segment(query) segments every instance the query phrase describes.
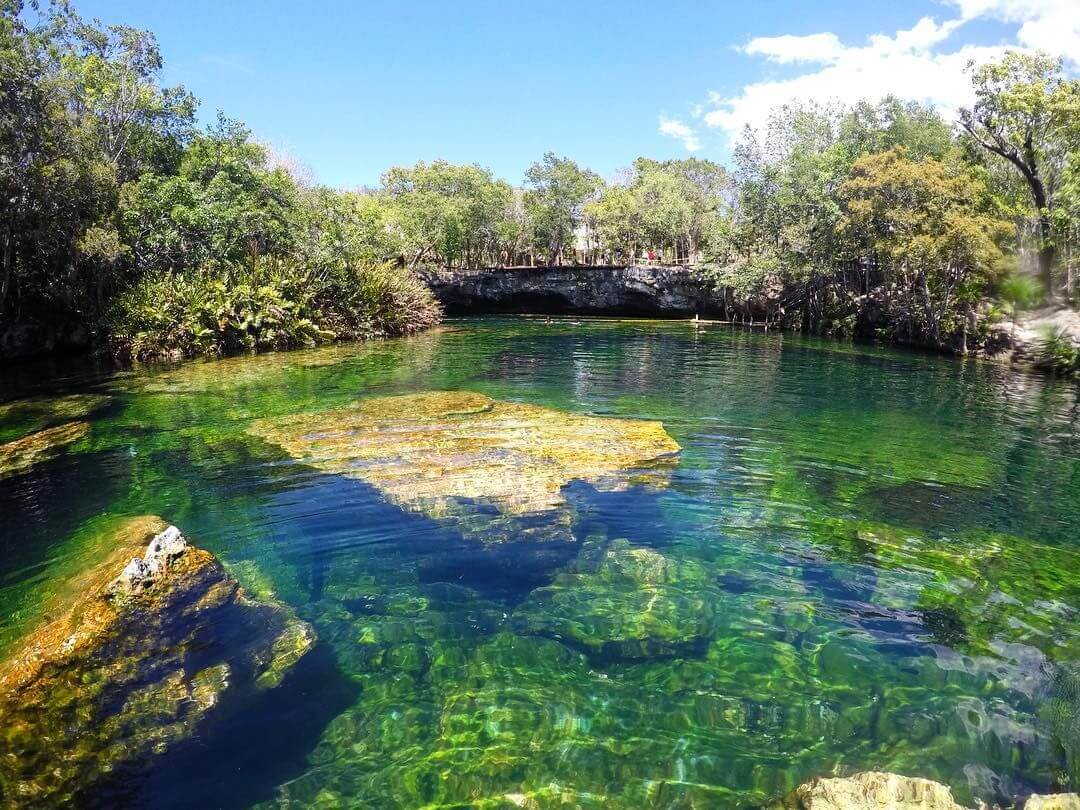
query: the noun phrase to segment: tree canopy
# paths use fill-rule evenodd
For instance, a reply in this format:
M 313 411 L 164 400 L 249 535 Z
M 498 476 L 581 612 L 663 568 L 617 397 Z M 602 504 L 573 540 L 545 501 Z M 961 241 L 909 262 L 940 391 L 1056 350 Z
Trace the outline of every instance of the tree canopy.
M 968 334 L 999 291 L 1021 288 L 1026 246 L 1032 239 L 1045 292 L 1075 296 L 1075 248 L 1080 236 L 1080 82 L 1065 75 L 1059 62 L 1037 55 L 1010 53 L 999 62 L 971 69 L 975 103 L 961 114 L 957 131 L 932 108 L 896 97 L 844 106 L 806 104 L 781 107 L 760 131 L 748 130 L 734 148 L 731 168 L 699 158 L 666 161 L 642 157 L 607 181 L 571 159 L 547 152 L 515 186 L 484 167 L 436 160 L 389 168 L 374 189 L 342 190 L 319 186 L 256 140 L 246 126 L 221 114 L 209 128 L 196 126 L 197 100 L 184 88 L 163 85 L 161 50 L 150 32 L 83 20 L 63 1 L 26 16 L 19 0 L 0 0 L 0 340 L 26 322 L 107 336 L 134 306 L 152 307 L 148 291 L 204 290 L 246 272 L 254 283 L 273 267 L 274 284 L 296 283 L 342 285 L 364 266 L 393 265 L 405 279 L 413 268 L 467 269 L 510 265 L 659 262 L 689 266 L 722 289 L 733 317 L 760 317 L 823 332 L 867 331 L 942 344 Z

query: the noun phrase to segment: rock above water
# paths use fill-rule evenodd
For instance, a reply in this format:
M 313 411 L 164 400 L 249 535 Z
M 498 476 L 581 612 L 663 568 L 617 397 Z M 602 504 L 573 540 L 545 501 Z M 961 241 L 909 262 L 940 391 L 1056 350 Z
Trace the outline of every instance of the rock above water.
M 0 802 L 22 806 L 53 806 L 78 802 L 102 780 L 140 770 L 215 713 L 242 709 L 244 697 L 278 684 L 286 672 L 314 643 L 314 630 L 281 604 L 252 602 L 211 553 L 188 544 L 178 530 L 151 516 L 127 520 L 117 528 L 109 557 L 71 581 L 68 595 L 45 608 L 46 622 L 17 643 L 0 670 Z
M 492 543 L 513 535 L 499 532 L 490 507 L 499 515 L 526 518 L 537 535 L 568 537 L 570 518 L 561 489 L 576 478 L 613 490 L 629 484 L 628 472 L 681 450 L 659 422 L 587 416 L 521 403 L 497 401 L 480 394 L 467 392 L 431 392 L 419 394 L 368 399 L 344 409 L 254 422 L 249 431 L 283 448 L 295 458 L 318 469 L 363 480 L 401 507 L 452 523 L 464 533 Z M 514 529 L 519 534 L 530 532 L 521 522 Z
M 800 786 L 785 801 L 784 806 L 801 810 L 963 810 L 954 800 L 950 788 L 930 780 L 882 772 L 863 772 L 847 778 L 819 778 Z
M 1065 794 L 1043 795 L 1034 795 L 1030 796 L 1024 806 L 1024 810 L 1080 810 L 1080 794 L 1073 793 Z
M 789 810 L 965 810 L 954 800 L 950 787 L 924 778 L 908 777 L 886 772 L 863 772 L 847 778 L 818 778 L 800 786 L 784 800 L 783 807 Z M 1023 805 L 1024 810 L 1080 810 L 1080 795 L 1073 793 L 1049 795 L 1031 795 Z
M 566 266 L 526 269 L 490 269 L 465 273 L 437 270 L 426 273 L 423 278 L 449 314 L 489 312 L 564 313 L 654 316 L 666 317 L 695 315 L 726 317 L 724 292 L 700 273 L 682 267 L 622 267 Z

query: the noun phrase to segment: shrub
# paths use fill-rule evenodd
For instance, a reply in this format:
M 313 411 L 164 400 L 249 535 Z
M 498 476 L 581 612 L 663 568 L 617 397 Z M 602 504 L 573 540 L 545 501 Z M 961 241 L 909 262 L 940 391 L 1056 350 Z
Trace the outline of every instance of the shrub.
M 1040 302 L 1044 296 L 1044 290 L 1037 280 L 1029 276 L 1012 273 L 1003 278 L 998 285 L 998 295 L 1013 313 L 1030 308 Z
M 435 324 L 442 312 L 427 287 L 410 271 L 386 265 L 352 266 L 332 269 L 304 267 L 292 260 L 263 259 L 256 267 L 210 264 L 197 269 L 144 277 L 119 298 L 108 319 L 111 349 L 117 358 L 143 360 L 291 348 L 333 341 L 408 334 Z
M 1075 375 L 1080 369 L 1080 349 L 1073 340 L 1068 331 L 1061 327 L 1054 326 L 1046 329 L 1043 334 L 1037 348 L 1036 362 L 1038 366 L 1063 375 Z

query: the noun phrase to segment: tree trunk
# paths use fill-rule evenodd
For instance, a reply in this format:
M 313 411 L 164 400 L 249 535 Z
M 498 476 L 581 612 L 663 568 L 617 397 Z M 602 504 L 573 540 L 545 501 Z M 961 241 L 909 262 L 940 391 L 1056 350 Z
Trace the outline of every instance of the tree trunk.
M 1040 176 L 1029 138 L 1025 150 L 1029 170 L 1025 173 L 1037 211 L 1039 236 L 1038 263 L 1040 279 L 1044 286 L 1048 299 L 1055 299 L 1055 290 L 1053 284 L 1053 271 L 1056 255 L 1056 249 L 1053 239 L 1053 226 L 1050 215 L 1048 198 L 1045 186 Z
M 1057 250 L 1053 242 L 1052 225 L 1050 218 L 1045 208 L 1040 208 L 1039 227 L 1040 244 L 1038 254 L 1038 264 L 1040 279 L 1044 286 L 1048 298 L 1053 299 L 1057 296 L 1053 283 L 1053 273 Z
M 2 255 L 2 276 L 0 276 L 0 317 L 6 312 L 7 306 L 7 301 L 12 270 L 13 261 L 12 257 L 13 251 L 12 247 L 13 237 L 9 228 L 4 236 L 4 243 Z

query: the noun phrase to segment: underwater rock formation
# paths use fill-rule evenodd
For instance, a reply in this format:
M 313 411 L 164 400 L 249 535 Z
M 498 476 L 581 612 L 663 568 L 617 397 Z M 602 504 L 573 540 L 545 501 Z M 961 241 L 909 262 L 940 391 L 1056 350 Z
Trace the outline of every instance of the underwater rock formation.
M 179 531 L 153 516 L 126 520 L 116 529 L 110 554 L 102 562 L 72 580 L 68 594 L 45 608 L 45 621 L 13 647 L 0 672 L 0 802 L 22 806 L 56 806 L 80 801 L 102 779 L 141 770 L 215 711 L 240 709 L 243 697 L 277 685 L 289 669 L 314 645 L 314 630 L 281 604 L 252 602 L 211 553 L 188 544 Z
M 659 422 L 587 416 L 521 403 L 497 401 L 481 394 L 451 391 L 373 398 L 343 409 L 254 422 L 248 432 L 279 446 L 295 458 L 318 469 L 364 480 L 400 507 L 449 522 L 465 534 L 490 544 L 520 534 L 569 539 L 570 516 L 561 489 L 573 479 L 587 480 L 602 489 L 620 489 L 632 482 L 626 473 L 681 450 Z M 503 517 L 523 518 L 510 533 L 499 531 L 499 522 L 490 514 L 492 509 Z M 481 502 L 487 509 L 476 509 L 473 502 Z
M 34 397 L 10 401 L 0 404 L 0 444 L 27 436 L 32 433 L 72 421 L 83 420 L 106 407 L 112 402 L 111 397 L 98 394 L 72 394 L 58 397 Z
M 515 632 L 552 638 L 582 652 L 597 664 L 679 655 L 692 655 L 702 652 L 715 627 L 714 602 L 720 596 L 705 585 L 705 570 L 691 563 L 674 564 L 652 549 L 635 548 L 624 540 L 617 540 L 608 548 L 595 571 L 569 572 L 557 576 L 550 586 L 537 588 L 513 614 Z
M 1074 793 L 1042 795 L 1033 795 L 1029 797 L 1024 806 L 1024 810 L 1080 810 L 1080 794 Z
M 68 446 L 86 437 L 89 432 L 89 425 L 85 422 L 71 422 L 66 424 L 40 431 L 0 446 L 0 479 L 25 472 L 37 464 L 52 458 L 60 453 Z

